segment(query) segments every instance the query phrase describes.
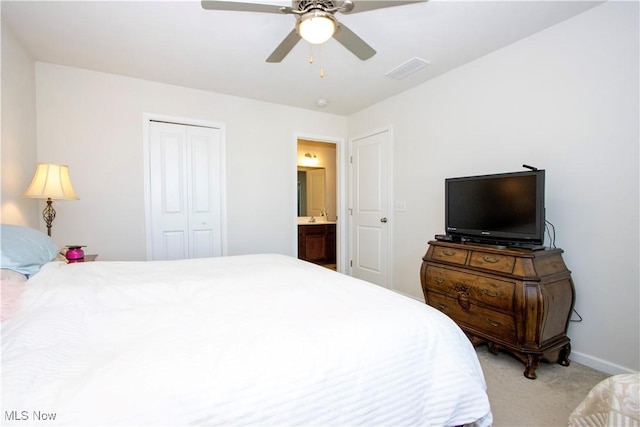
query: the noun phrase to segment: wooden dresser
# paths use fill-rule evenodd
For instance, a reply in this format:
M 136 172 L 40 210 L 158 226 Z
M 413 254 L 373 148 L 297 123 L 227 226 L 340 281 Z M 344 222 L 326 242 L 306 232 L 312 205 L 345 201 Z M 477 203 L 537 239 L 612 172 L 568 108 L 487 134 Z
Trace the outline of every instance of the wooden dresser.
M 421 267 L 421 281 L 426 303 L 450 316 L 463 330 L 475 345 L 487 343 L 490 351 L 495 354 L 500 350 L 509 351 L 526 365 L 524 375 L 531 380 L 535 378 L 540 359 L 569 366 L 570 341 L 566 333 L 574 301 L 574 288 L 570 273 L 563 260 L 561 249 L 547 249 L 536 251 L 513 249 L 500 249 L 489 246 L 431 241 Z

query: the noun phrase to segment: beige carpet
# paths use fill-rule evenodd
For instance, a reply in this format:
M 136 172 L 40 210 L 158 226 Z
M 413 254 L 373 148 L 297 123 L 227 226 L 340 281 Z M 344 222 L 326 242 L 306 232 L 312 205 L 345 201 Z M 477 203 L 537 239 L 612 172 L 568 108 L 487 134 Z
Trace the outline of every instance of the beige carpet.
M 496 356 L 488 352 L 487 347 L 483 345 L 476 348 L 478 356 L 484 372 L 494 419 L 493 427 L 537 426 L 567 426 L 569 416 L 575 408 L 587 395 L 591 388 L 610 375 L 572 361 L 569 367 L 541 362 L 536 372 L 537 380 L 530 380 L 523 376 L 524 365 L 519 361 L 507 353 L 501 352 Z

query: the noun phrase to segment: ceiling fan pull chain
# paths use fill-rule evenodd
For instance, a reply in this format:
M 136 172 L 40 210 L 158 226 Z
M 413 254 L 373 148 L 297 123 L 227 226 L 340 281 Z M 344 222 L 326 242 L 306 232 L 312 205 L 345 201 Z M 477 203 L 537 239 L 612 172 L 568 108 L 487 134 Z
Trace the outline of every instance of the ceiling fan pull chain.
M 322 78 L 324 77 L 323 58 L 323 44 L 319 46 L 320 67 L 320 77 Z
M 309 64 L 313 64 L 314 60 L 313 51 L 313 47 L 310 43 L 309 46 Z

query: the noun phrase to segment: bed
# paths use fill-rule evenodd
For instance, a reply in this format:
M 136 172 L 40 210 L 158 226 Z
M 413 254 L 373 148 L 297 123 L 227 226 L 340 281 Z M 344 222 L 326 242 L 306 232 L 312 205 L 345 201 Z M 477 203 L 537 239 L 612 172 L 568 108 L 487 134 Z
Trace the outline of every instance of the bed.
M 66 263 L 54 260 L 41 264 L 26 282 L 12 281 L 11 312 L 3 302 L 2 341 L 2 403 L 3 425 L 151 425 L 155 426 L 192 425 L 224 426 L 231 425 L 369 425 L 491 426 L 492 417 L 481 367 L 469 340 L 448 317 L 422 303 L 393 292 L 310 263 L 282 255 L 264 254 L 170 261 Z

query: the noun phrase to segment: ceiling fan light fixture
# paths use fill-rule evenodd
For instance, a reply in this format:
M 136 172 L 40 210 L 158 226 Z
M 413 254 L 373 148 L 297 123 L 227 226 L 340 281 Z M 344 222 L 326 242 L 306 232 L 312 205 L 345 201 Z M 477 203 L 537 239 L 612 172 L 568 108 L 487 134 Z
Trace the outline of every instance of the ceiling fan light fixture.
M 332 14 L 319 10 L 315 10 L 302 15 L 297 22 L 297 29 L 298 33 L 303 39 L 312 44 L 322 44 L 329 40 L 335 32 L 337 27 L 336 21 Z

